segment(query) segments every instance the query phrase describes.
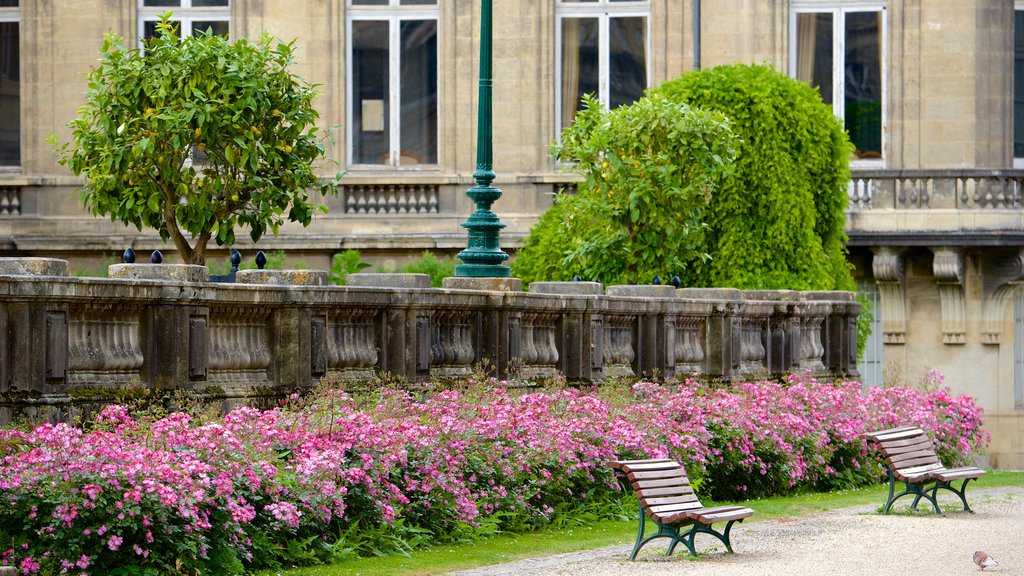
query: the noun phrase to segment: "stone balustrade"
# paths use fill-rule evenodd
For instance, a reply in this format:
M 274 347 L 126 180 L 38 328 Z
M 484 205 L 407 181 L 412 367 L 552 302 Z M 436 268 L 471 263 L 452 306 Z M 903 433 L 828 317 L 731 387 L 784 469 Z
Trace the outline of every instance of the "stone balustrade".
M 496 367 L 499 375 L 528 380 L 563 374 L 572 382 L 594 383 L 619 374 L 667 378 L 700 375 L 724 380 L 810 371 L 825 377 L 856 377 L 856 320 L 861 308 L 850 292 L 746 292 L 728 289 L 676 289 L 669 286 L 603 286 L 590 282 L 534 283 L 529 292 L 509 290 L 430 289 L 424 275 L 352 275 L 349 287 L 323 286 L 315 273 L 306 284 L 281 284 L 281 274 L 260 284 L 219 284 L 183 280 L 179 269 L 166 281 L 117 269 L 117 278 L 71 278 L 62 261 L 0 260 L 0 417 L 7 418 L 20 406 L 64 404 L 127 387 L 184 390 L 230 400 L 275 395 L 314 385 L 329 372 L 353 379 L 384 371 L 411 382 L 468 376 L 481 361 Z

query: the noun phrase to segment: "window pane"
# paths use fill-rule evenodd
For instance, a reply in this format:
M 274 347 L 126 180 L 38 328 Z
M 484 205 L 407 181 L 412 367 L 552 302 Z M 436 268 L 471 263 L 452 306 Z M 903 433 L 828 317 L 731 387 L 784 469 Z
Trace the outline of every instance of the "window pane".
M 356 164 L 382 164 L 389 162 L 389 88 L 388 84 L 389 68 L 388 46 L 389 26 L 387 21 L 352 21 L 353 135 L 353 159 Z
M 20 166 L 20 83 L 19 24 L 15 22 L 0 22 L 0 165 L 9 166 Z
M 1013 154 L 1015 158 L 1024 158 L 1024 11 L 1015 11 L 1014 20 L 1014 88 L 1013 92 L 1014 104 L 1013 110 L 1014 134 L 1014 150 Z
M 400 53 L 400 165 L 437 164 L 437 22 L 432 20 L 422 21 L 408 21 L 401 22 L 400 35 L 401 48 Z
M 144 0 L 143 5 L 146 7 L 177 7 L 181 6 L 181 0 Z
M 227 36 L 229 33 L 229 23 L 226 21 L 194 21 L 192 24 L 192 35 L 195 36 L 202 32 L 209 32 L 214 35 L 218 35 Z
M 623 17 L 621 18 L 611 18 L 609 22 L 609 108 L 613 109 L 621 105 L 630 104 L 641 98 L 647 85 L 646 68 L 646 17 Z
M 833 105 L 833 15 L 829 13 L 798 13 L 797 18 L 797 49 L 796 78 L 818 89 L 822 99 L 826 104 Z
M 597 94 L 599 87 L 599 51 L 598 47 L 599 33 L 599 21 L 595 18 L 563 18 L 562 23 L 561 90 L 561 125 L 564 129 L 572 124 L 582 96 L 586 94 Z
M 159 21 L 152 20 L 148 20 L 143 22 L 144 31 L 143 38 L 147 41 L 159 36 L 156 28 Z M 180 28 L 180 22 L 171 21 L 174 25 L 175 35 L 178 35 Z
M 882 124 L 882 92 L 880 31 L 881 27 L 881 12 L 846 13 L 845 56 L 844 78 L 845 86 L 845 124 L 855 148 L 857 158 L 881 158 Z
M 389 4 L 389 0 L 352 0 L 351 4 L 355 6 L 364 5 L 385 5 L 385 6 Z
M 0 8 L 7 7 L 19 7 L 19 0 L 0 0 Z
M 400 5 L 437 5 L 437 0 L 400 0 Z
M 229 0 L 192 0 L 192 7 L 229 7 Z

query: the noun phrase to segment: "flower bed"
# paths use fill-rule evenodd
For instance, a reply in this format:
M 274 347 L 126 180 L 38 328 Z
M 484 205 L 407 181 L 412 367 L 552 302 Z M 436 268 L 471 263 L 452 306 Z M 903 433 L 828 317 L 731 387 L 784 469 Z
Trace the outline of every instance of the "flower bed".
M 704 496 L 717 499 L 771 495 L 808 487 L 825 489 L 873 482 L 883 472 L 857 435 L 863 431 L 913 423 L 933 432 L 939 452 L 948 464 L 964 463 L 989 440 L 981 425 L 981 411 L 970 398 L 906 388 L 862 389 L 859 383 L 826 384 L 798 377 L 786 385 L 759 381 L 721 390 L 690 381 L 670 388 L 643 382 L 630 389 L 564 390 L 523 394 L 483 388 L 467 393 L 444 390 L 421 402 L 400 391 L 384 390 L 367 402 L 357 402 L 339 391 L 327 392 L 270 411 L 238 407 L 224 417 L 207 421 L 180 412 L 155 420 L 140 417 L 117 405 L 104 408 L 87 431 L 65 425 L 44 425 L 30 431 L 0 430 L 0 562 L 19 566 L 23 573 L 150 574 L 232 573 L 283 563 L 313 563 L 355 552 L 387 550 L 424 540 L 454 539 L 481 530 L 523 530 L 585 508 L 598 517 L 622 501 L 605 463 L 617 457 L 673 456 L 685 462 Z

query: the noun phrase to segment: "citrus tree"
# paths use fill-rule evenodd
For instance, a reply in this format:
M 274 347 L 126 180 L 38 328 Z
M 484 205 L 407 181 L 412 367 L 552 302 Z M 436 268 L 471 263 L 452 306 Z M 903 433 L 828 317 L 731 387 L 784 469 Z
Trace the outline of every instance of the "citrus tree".
M 646 283 L 657 274 L 667 279 L 680 270 L 689 257 L 707 257 L 699 248 L 704 225 L 703 211 L 734 157 L 737 142 L 724 115 L 655 95 L 612 110 L 604 109 L 597 99 L 587 96 L 572 126 L 563 131 L 559 142 L 551 146 L 554 156 L 583 177 L 576 195 L 558 195 L 555 207 L 544 214 L 512 264 L 512 272 L 525 281 L 546 280 L 567 280 L 575 274 L 607 284 Z
M 324 157 L 325 134 L 314 125 L 319 116 L 313 105 L 316 89 L 287 70 L 294 58 L 294 43 L 279 43 L 266 34 L 253 43 L 243 38 L 235 42 L 207 32 L 180 40 L 168 12 L 157 26 L 158 34 L 140 49 L 127 49 L 120 35 L 106 35 L 99 64 L 89 72 L 85 104 L 70 125 L 74 142 L 56 145 L 59 162 L 85 181 L 79 197 L 89 211 L 141 229 L 144 225 L 156 229 L 164 240 L 172 241 L 185 263 L 203 264 L 210 239 L 221 245 L 234 244 L 236 228 L 248 228 L 255 242 L 269 229 L 275 233 L 287 220 L 308 226 L 315 212 L 327 209 L 311 201 L 310 190 L 336 194 L 334 182 L 322 182 L 315 172 L 315 163 Z

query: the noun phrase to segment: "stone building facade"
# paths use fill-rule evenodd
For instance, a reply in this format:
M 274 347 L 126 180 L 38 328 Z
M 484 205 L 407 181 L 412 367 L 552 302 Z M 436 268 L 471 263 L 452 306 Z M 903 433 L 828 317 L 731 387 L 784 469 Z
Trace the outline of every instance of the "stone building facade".
M 915 383 L 930 369 L 941 370 L 952 389 L 979 397 L 994 437 L 991 459 L 998 467 L 1024 467 L 1024 305 L 1018 285 L 1024 275 L 1024 221 L 1021 210 L 1024 157 L 1024 2 L 994 0 L 495 0 L 494 166 L 504 195 L 494 208 L 507 225 L 502 246 L 515 248 L 557 190 L 573 181 L 551 159 L 546 149 L 573 111 L 578 94 L 593 91 L 612 105 L 630 101 L 643 89 L 694 68 L 734 62 L 764 62 L 815 85 L 845 121 L 857 148 L 848 221 L 851 260 L 865 293 L 875 300 L 877 330 L 861 372 L 868 383 Z M 163 247 L 154 233 L 140 233 L 85 214 L 73 195 L 78 182 L 57 165 L 47 136 L 68 140 L 67 122 L 82 103 L 85 71 L 94 64 L 104 31 L 114 31 L 135 46 L 159 13 L 171 8 L 186 31 L 209 28 L 237 39 L 267 32 L 299 44 L 298 74 L 322 87 L 318 103 L 324 126 L 339 126 L 328 156 L 348 173 L 328 215 L 260 242 L 260 249 L 282 249 L 311 267 L 325 267 L 332 253 L 354 247 L 375 262 L 429 250 L 455 252 L 466 245 L 462 223 L 472 210 L 465 193 L 473 167 L 480 2 L 467 0 L 0 0 L 0 255 L 57 256 L 76 263 L 124 250 Z

